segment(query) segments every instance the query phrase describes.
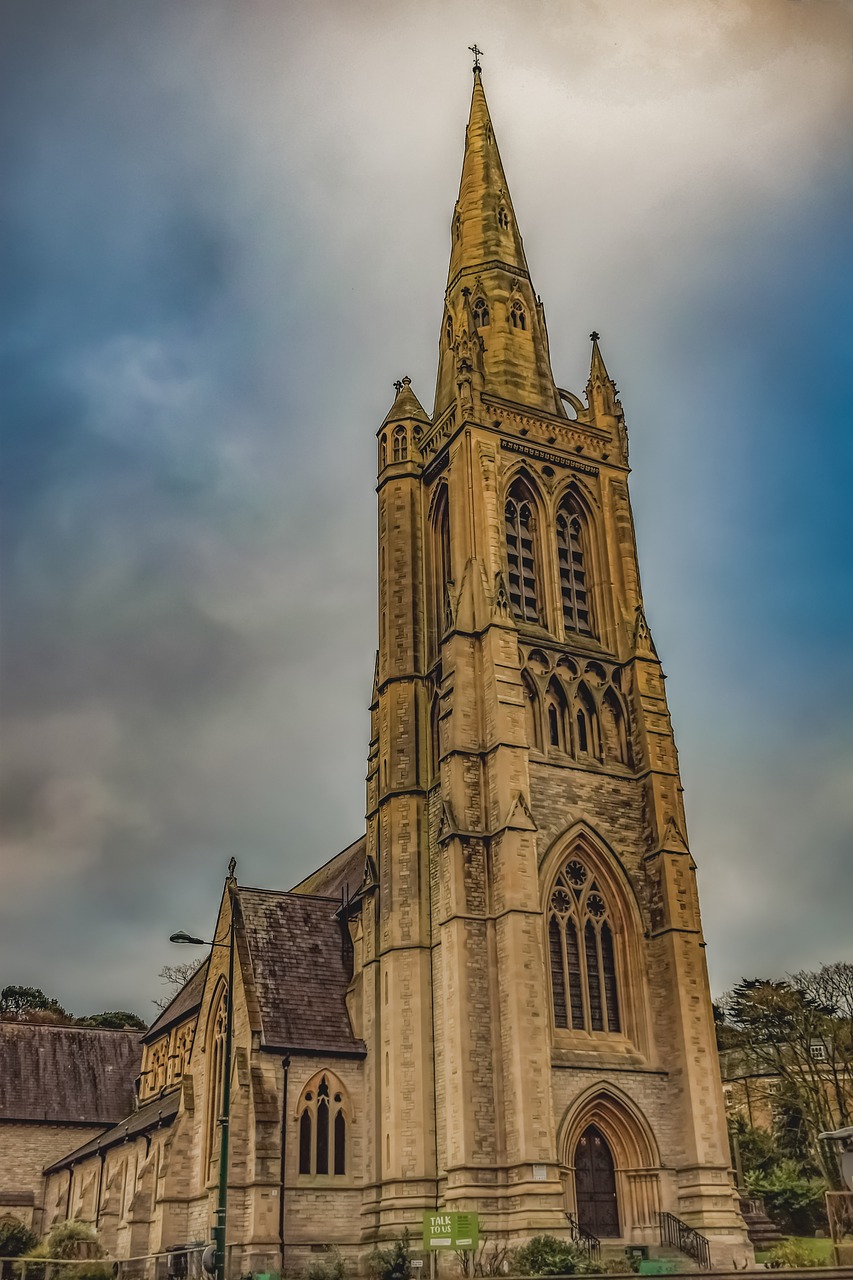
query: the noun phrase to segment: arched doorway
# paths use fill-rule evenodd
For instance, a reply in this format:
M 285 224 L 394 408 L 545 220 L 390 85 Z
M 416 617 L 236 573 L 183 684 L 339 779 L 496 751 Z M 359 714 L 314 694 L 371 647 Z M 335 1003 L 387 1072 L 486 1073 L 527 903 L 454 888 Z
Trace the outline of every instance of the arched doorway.
M 577 1218 L 581 1227 L 600 1238 L 620 1237 L 620 1229 L 614 1161 L 610 1147 L 602 1132 L 594 1125 L 589 1125 L 580 1136 L 575 1152 L 575 1177 Z

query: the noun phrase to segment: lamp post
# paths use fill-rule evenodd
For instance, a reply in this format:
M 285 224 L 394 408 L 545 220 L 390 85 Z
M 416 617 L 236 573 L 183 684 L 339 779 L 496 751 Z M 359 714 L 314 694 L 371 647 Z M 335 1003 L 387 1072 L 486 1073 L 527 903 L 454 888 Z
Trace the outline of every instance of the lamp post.
M 230 902 L 228 942 L 213 941 L 209 943 L 181 931 L 171 935 L 169 940 L 173 943 L 228 948 L 228 980 L 225 994 L 226 1014 L 221 1110 L 218 1122 L 221 1130 L 218 1190 L 215 1225 L 213 1229 L 214 1261 L 214 1273 L 217 1280 L 225 1280 L 227 1204 L 232 1051 L 233 1031 L 234 938 L 234 902 Z M 229 869 L 233 881 L 233 864 Z

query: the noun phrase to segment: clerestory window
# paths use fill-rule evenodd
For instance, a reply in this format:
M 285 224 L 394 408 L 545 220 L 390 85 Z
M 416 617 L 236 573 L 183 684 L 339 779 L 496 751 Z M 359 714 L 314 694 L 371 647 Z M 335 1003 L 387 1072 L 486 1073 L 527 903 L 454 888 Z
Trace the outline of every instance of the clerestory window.
M 553 1014 L 556 1028 L 577 1031 L 619 1033 L 621 1028 L 614 935 L 605 898 L 585 864 L 578 857 L 571 857 L 559 874 L 550 898 L 548 932 Z

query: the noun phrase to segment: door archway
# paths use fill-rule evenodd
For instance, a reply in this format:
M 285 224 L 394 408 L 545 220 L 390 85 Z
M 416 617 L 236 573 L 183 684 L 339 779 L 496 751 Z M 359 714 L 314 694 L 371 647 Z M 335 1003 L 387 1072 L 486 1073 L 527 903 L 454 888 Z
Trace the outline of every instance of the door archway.
M 581 1134 L 577 1144 L 574 1157 L 577 1218 L 581 1227 L 599 1238 L 619 1238 L 620 1226 L 614 1159 L 609 1145 L 604 1135 L 596 1125 L 590 1124 Z

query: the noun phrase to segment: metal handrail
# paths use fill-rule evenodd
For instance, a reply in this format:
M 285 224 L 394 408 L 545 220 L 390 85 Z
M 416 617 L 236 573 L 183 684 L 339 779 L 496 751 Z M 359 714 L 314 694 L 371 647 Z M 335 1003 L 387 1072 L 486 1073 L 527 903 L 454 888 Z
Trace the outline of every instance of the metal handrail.
M 661 1244 L 673 1247 L 695 1260 L 700 1267 L 710 1269 L 711 1264 L 710 1243 L 706 1237 L 674 1215 L 667 1212 L 660 1212 L 658 1216 L 660 1228 Z
M 566 1214 L 569 1224 L 571 1241 L 592 1261 L 596 1261 L 600 1259 L 601 1246 L 599 1238 L 584 1228 L 570 1212 Z

